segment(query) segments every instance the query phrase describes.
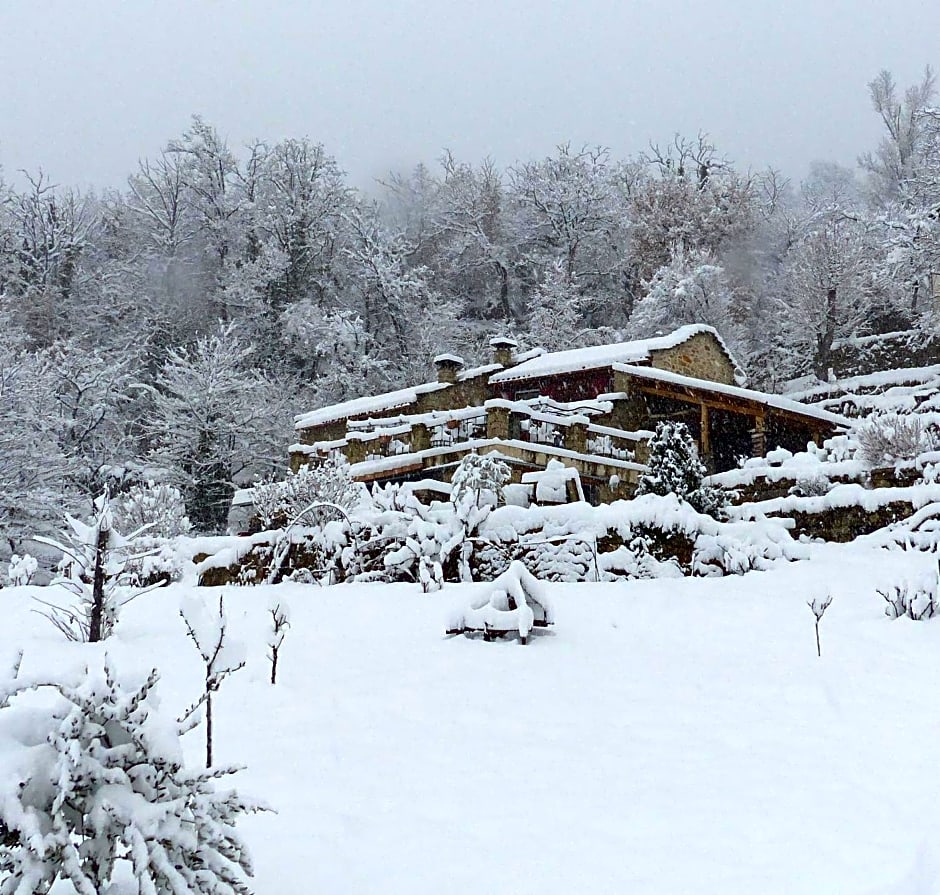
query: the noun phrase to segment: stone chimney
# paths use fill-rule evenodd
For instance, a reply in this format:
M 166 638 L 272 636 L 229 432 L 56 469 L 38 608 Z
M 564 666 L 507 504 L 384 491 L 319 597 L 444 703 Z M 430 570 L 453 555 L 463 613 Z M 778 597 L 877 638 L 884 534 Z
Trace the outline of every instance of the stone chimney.
M 510 337 L 506 336 L 495 336 L 488 342 L 493 351 L 493 359 L 494 363 L 498 363 L 507 368 L 513 365 L 513 352 L 518 347 L 518 343 Z
M 455 384 L 457 380 L 457 376 L 459 372 L 464 366 L 464 361 L 462 357 L 451 354 L 442 354 L 435 357 L 433 361 L 437 371 L 438 383 Z

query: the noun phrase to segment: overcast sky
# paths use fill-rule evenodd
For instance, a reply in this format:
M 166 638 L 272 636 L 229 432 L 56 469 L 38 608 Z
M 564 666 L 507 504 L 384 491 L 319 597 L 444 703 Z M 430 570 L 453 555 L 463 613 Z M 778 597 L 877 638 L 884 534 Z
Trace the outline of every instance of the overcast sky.
M 605 144 L 618 156 L 634 154 L 652 141 L 705 130 L 741 167 L 773 165 L 798 178 L 815 158 L 848 163 L 878 140 L 878 123 L 868 104 L 866 84 L 881 68 L 890 68 L 902 85 L 917 79 L 926 63 L 940 64 L 940 0 L 708 0 L 579 0 L 423 0 L 370 0 L 127 2 L 0 0 L 0 161 L 9 179 L 18 168 L 43 169 L 57 182 L 82 186 L 120 186 L 138 162 L 184 130 L 192 113 L 200 113 L 238 146 L 255 137 L 307 136 L 323 142 L 358 186 L 367 186 L 388 170 L 436 160 L 444 146 L 468 162 L 491 156 L 501 165 L 548 154 L 559 141 Z

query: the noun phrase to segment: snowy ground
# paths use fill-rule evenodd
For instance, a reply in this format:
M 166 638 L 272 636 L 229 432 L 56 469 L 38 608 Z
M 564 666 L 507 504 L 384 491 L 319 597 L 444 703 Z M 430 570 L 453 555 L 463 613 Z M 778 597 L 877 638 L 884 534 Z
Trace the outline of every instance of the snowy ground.
M 239 788 L 268 800 L 279 813 L 252 817 L 241 827 L 256 856 L 256 891 L 265 895 L 324 893 L 540 893 L 710 893 L 916 895 L 940 890 L 940 853 L 934 843 L 940 822 L 940 622 L 889 621 L 874 587 L 901 574 L 932 571 L 933 558 L 831 545 L 811 561 L 738 578 L 550 586 L 557 626 L 527 646 L 441 637 L 448 604 L 465 589 L 424 596 L 413 586 L 281 587 L 293 610 L 293 628 L 283 646 L 280 683 L 271 688 L 264 653 L 266 588 L 225 590 L 236 633 L 249 643 L 249 666 L 225 684 L 218 702 L 217 759 L 248 764 Z M 119 667 L 157 665 L 163 672 L 163 702 L 177 712 L 197 696 L 200 669 L 177 612 L 183 586 L 132 603 L 108 649 Z M 25 667 L 72 661 L 93 647 L 68 646 L 30 607 L 31 588 L 1 590 L 0 654 L 25 646 Z M 818 660 L 808 599 L 829 579 L 836 599 L 822 622 L 823 657 Z M 185 739 L 194 762 L 202 755 L 201 731 Z

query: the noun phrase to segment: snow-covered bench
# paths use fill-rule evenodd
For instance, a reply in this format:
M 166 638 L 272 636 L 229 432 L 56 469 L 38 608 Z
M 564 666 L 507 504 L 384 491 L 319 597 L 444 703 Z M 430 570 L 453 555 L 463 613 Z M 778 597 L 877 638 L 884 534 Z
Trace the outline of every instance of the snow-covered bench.
M 492 640 L 504 634 L 518 633 L 522 644 L 526 644 L 533 628 L 546 626 L 553 624 L 552 612 L 544 590 L 543 584 L 528 571 L 522 562 L 517 560 L 512 562 L 507 570 L 492 582 L 480 586 L 467 607 L 456 611 L 450 620 L 446 633 L 452 635 L 482 632 L 485 640 Z

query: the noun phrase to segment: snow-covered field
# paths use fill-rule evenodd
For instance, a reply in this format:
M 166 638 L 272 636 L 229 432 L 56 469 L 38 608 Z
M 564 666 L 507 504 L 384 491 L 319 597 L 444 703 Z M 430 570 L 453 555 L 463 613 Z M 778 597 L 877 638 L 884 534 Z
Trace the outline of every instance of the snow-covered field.
M 527 645 L 441 636 L 450 605 L 469 596 L 464 585 L 426 596 L 408 585 L 278 586 L 292 608 L 293 626 L 282 648 L 279 683 L 272 688 L 265 653 L 267 588 L 225 589 L 234 632 L 248 644 L 248 666 L 224 684 L 217 702 L 217 761 L 248 764 L 237 783 L 243 792 L 265 798 L 278 813 L 252 816 L 240 826 L 256 857 L 255 891 L 264 895 L 474 893 L 691 893 L 917 895 L 940 890 L 940 771 L 940 621 L 888 620 L 875 587 L 904 575 L 934 574 L 934 557 L 849 546 L 818 547 L 814 559 L 736 578 L 664 580 L 618 584 L 550 585 L 557 625 Z M 178 713 L 199 694 L 201 668 L 178 613 L 180 597 L 193 590 L 178 585 L 131 603 L 107 649 L 119 668 L 160 667 L 164 705 Z M 1 589 L 0 655 L 25 647 L 24 669 L 81 661 L 99 648 L 69 645 L 32 609 L 33 588 Z M 818 659 L 808 599 L 824 590 L 830 580 L 835 600 L 821 623 L 823 657 Z M 203 745 L 201 729 L 185 739 L 193 763 L 200 761 Z M 219 590 L 197 590 L 206 600 L 217 599 Z

